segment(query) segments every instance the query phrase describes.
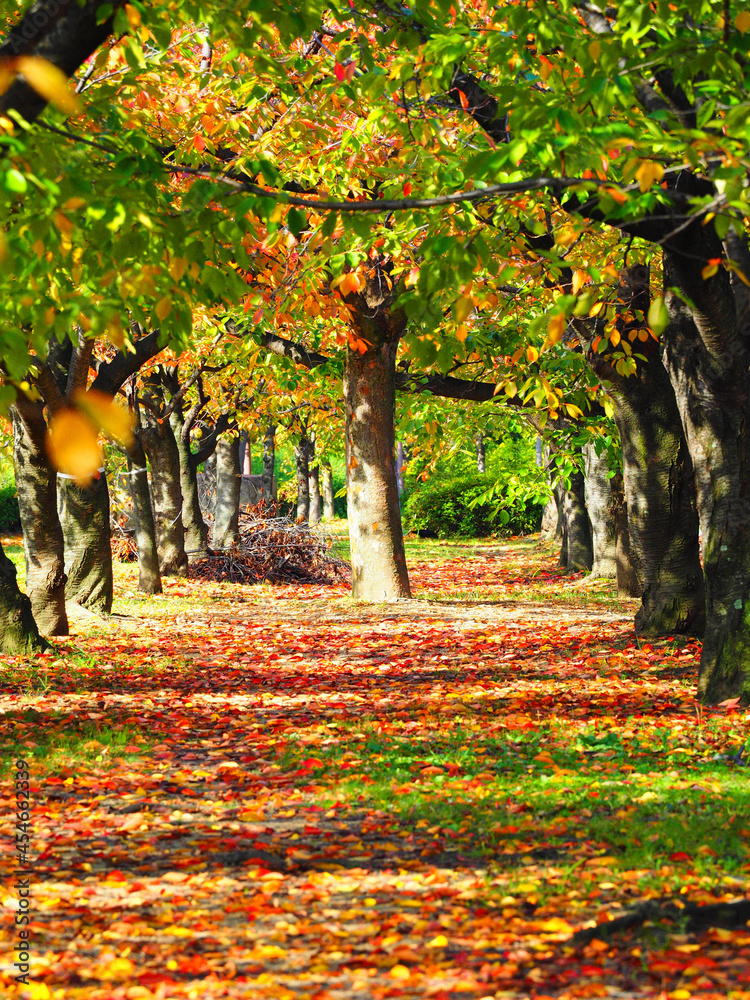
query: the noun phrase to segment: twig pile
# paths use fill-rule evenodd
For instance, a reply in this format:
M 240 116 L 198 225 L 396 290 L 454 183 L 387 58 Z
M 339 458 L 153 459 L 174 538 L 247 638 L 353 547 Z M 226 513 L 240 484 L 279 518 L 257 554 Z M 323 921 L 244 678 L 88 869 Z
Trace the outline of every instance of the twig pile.
M 240 537 L 238 543 L 227 550 L 214 550 L 208 558 L 190 564 L 189 577 L 239 583 L 254 583 L 258 582 L 327 584 L 349 580 L 351 571 L 348 564 L 332 553 L 332 539 L 318 530 L 311 530 L 308 524 L 297 524 L 289 518 L 276 516 L 275 505 L 262 502 L 256 506 L 240 510 Z

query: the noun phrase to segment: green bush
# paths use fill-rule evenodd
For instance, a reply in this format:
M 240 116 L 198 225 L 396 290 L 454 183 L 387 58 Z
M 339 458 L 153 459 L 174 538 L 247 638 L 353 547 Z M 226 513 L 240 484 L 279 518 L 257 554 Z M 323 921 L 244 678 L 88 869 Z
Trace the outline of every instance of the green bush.
M 489 485 L 486 478 L 475 475 L 458 477 L 447 481 L 434 479 L 419 487 L 413 488 L 404 507 L 404 520 L 407 530 L 429 532 L 440 538 L 455 537 L 483 537 L 499 532 L 510 535 L 527 534 L 540 530 L 543 505 L 509 488 L 504 494 L 501 488 Z
M 6 473 L 0 476 L 0 532 L 11 532 L 20 530 L 20 515 L 14 480 L 12 474 Z

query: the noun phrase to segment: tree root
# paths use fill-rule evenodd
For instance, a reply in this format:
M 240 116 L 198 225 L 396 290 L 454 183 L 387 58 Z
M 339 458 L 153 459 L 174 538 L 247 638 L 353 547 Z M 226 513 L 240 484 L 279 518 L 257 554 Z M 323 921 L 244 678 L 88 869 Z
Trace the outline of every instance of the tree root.
M 610 921 L 580 930 L 573 935 L 569 942 L 576 946 L 589 944 L 593 939 L 606 940 L 620 933 L 648 923 L 671 922 L 680 933 L 695 933 L 711 928 L 736 929 L 745 927 L 750 921 L 750 900 L 743 898 L 723 903 L 701 905 L 688 902 L 684 903 L 666 899 L 649 900 L 633 908 L 622 916 Z

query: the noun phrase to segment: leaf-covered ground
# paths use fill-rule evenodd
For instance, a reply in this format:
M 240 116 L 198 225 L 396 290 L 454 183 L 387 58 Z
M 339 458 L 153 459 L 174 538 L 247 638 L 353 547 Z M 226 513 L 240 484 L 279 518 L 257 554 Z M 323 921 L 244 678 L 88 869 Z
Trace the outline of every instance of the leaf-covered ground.
M 134 567 L 120 568 L 118 613 L 107 623 L 83 620 L 53 655 L 3 662 L 0 689 L 2 749 L 2 852 L 6 869 L 0 961 L 2 996 L 78 998 L 202 998 L 573 997 L 750 998 L 750 930 L 736 905 L 712 927 L 712 903 L 750 899 L 749 716 L 727 708 L 701 711 L 694 698 L 698 643 L 684 640 L 639 642 L 631 630 L 634 602 L 616 602 L 610 585 L 561 577 L 549 550 L 524 542 L 411 547 L 416 600 L 395 606 L 355 607 L 343 588 L 245 587 L 169 580 L 163 597 L 144 599 L 134 590 Z M 19 754 L 32 763 L 34 881 L 31 989 L 14 983 L 13 802 L 9 764 Z M 611 923 L 636 911 L 632 927 Z M 647 900 L 659 901 L 648 911 L 633 910 Z

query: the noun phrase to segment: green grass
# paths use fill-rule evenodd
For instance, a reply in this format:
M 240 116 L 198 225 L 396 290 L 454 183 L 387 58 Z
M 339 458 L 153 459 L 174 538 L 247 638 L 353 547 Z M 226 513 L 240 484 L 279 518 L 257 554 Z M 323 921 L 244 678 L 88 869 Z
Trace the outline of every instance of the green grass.
M 715 761 L 715 737 L 728 735 L 708 722 L 689 731 L 659 729 L 632 719 L 623 731 L 581 723 L 576 733 L 569 721 L 499 738 L 485 737 L 473 727 L 445 724 L 415 737 L 384 736 L 365 723 L 342 732 L 339 740 L 314 750 L 322 764 L 311 771 L 311 779 L 322 786 L 319 795 L 326 804 L 349 801 L 367 809 L 386 811 L 403 828 L 435 827 L 435 833 L 455 835 L 456 850 L 485 857 L 495 885 L 501 885 L 503 894 L 533 893 L 539 902 L 560 892 L 591 891 L 605 894 L 624 875 L 640 893 L 678 891 L 686 876 L 692 886 L 742 885 L 750 867 L 750 789 L 747 770 L 730 760 Z M 284 770 L 297 768 L 311 748 L 289 742 L 278 762 Z M 442 773 L 423 773 L 429 767 L 442 768 Z
M 0 774 L 4 776 L 19 758 L 31 763 L 32 774 L 36 776 L 39 772 L 52 773 L 67 768 L 79 768 L 83 766 L 112 767 L 121 766 L 123 760 L 133 760 L 146 753 L 154 742 L 141 732 L 126 725 L 104 724 L 97 720 L 72 720 L 69 715 L 47 710 L 40 712 L 28 707 L 17 712 L 16 736 L 0 746 Z

